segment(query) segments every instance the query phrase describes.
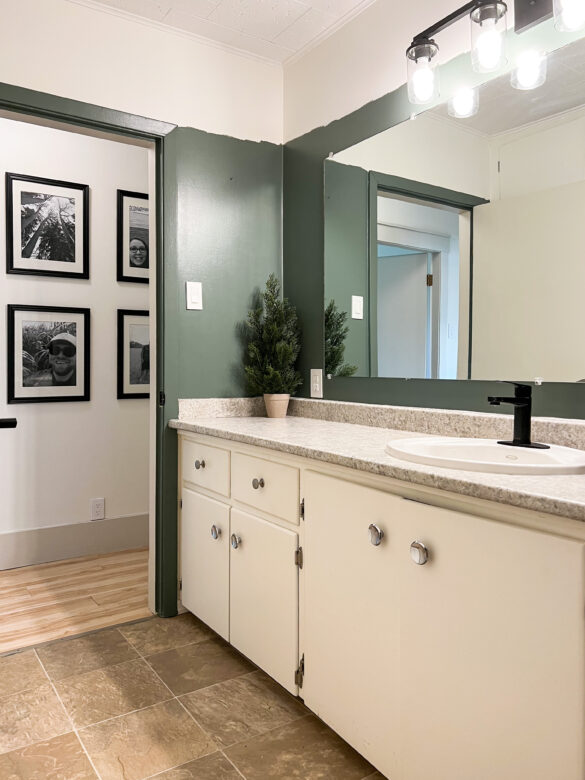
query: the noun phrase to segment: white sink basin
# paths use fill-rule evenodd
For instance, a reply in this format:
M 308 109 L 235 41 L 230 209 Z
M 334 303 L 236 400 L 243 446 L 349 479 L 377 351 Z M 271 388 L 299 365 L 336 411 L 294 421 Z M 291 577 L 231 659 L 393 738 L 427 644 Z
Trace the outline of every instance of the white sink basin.
M 386 451 L 394 457 L 417 463 L 447 468 L 494 473 L 525 474 L 543 475 L 550 474 L 585 474 L 585 451 L 553 445 L 548 449 L 535 449 L 502 445 L 493 440 L 428 436 L 423 438 L 409 438 L 390 441 L 386 446 Z

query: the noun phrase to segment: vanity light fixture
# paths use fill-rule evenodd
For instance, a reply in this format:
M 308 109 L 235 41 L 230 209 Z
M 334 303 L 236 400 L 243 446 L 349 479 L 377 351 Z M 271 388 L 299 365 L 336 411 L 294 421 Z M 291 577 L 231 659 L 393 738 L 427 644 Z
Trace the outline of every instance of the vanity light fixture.
M 511 86 L 520 90 L 531 90 L 540 86 L 545 83 L 547 72 L 547 61 L 546 54 L 533 50 L 523 52 L 519 55 L 516 61 L 516 66 L 511 74 Z
M 474 69 L 484 73 L 499 69 L 505 60 L 504 49 L 504 38 L 506 30 L 506 3 L 501 0 L 472 0 L 415 37 L 406 51 L 408 94 L 411 103 L 422 105 L 432 102 L 438 97 L 438 85 L 437 56 L 439 47 L 432 37 L 469 14 L 471 22 L 472 61 Z
M 466 87 L 458 89 L 448 101 L 448 112 L 450 116 L 457 118 L 468 118 L 477 114 L 479 107 L 479 89 Z
M 554 15 L 556 28 L 561 31 L 577 31 L 585 27 L 585 0 L 554 0 Z

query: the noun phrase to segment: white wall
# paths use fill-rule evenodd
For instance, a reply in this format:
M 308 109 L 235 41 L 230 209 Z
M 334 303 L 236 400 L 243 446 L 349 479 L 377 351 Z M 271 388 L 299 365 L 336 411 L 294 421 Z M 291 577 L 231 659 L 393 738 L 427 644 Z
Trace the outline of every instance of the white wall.
M 86 522 L 89 518 L 89 498 L 105 496 L 108 519 L 148 513 L 148 474 L 149 432 L 148 399 L 116 400 L 116 309 L 148 309 L 148 285 L 116 282 L 116 189 L 149 192 L 148 149 L 0 118 L 0 174 L 6 171 L 90 184 L 90 280 L 75 280 L 1 273 L 0 298 L 0 416 L 18 417 L 17 429 L 0 431 L 0 533 Z M 10 303 L 86 307 L 91 308 L 91 400 L 87 402 L 20 404 L 6 404 L 6 305 Z M 0 188 L 0 268 L 5 269 L 5 187 Z
M 454 123 L 429 114 L 421 114 L 414 120 L 407 121 L 334 155 L 332 159 L 338 162 L 434 185 L 485 198 L 490 197 L 490 146 L 488 137 L 465 128 L 464 122 Z
M 540 376 L 547 381 L 577 381 L 585 378 L 585 358 L 582 344 L 585 331 L 585 307 L 582 302 L 585 285 L 585 265 L 582 248 L 585 244 L 585 181 L 478 206 L 474 211 L 474 278 L 472 378 L 530 380 Z
M 0 70 L 3 82 L 198 129 L 245 139 L 281 142 L 283 103 L 282 69 L 280 65 L 237 53 L 191 37 L 131 20 L 108 10 L 99 10 L 63 0 L 0 0 L 0 15 L 3 33 L 0 51 Z
M 326 124 L 401 86 L 406 80 L 405 51 L 414 35 L 453 11 L 458 5 L 451 0 L 378 0 L 361 14 L 313 49 L 284 65 L 285 106 L 284 117 L 284 141 L 298 137 L 312 129 Z M 441 33 L 440 48 L 440 62 L 446 62 L 461 52 L 469 49 L 469 20 L 464 19 Z
M 577 111 L 492 138 L 492 202 L 474 209 L 474 279 L 472 379 L 512 378 L 525 379 L 540 377 L 548 381 L 577 381 L 585 378 L 585 360 L 581 359 L 581 341 L 585 326 L 585 308 L 582 302 L 585 274 L 581 248 L 585 242 L 585 111 Z M 497 160 L 501 162 L 501 171 L 497 172 Z

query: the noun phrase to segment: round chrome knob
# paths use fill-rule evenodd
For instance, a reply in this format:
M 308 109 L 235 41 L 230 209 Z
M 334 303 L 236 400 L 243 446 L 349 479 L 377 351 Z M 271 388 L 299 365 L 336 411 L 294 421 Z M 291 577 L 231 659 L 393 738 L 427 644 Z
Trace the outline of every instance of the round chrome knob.
M 265 485 L 264 479 L 262 478 L 258 479 L 254 478 L 252 481 L 252 485 L 253 489 L 263 488 Z
M 220 537 L 221 533 L 221 529 L 215 525 L 212 525 L 211 530 L 211 535 L 214 540 L 216 540 Z
M 196 460 L 194 464 L 195 468 L 195 469 L 199 470 L 200 469 L 204 469 L 206 465 L 205 462 L 205 460 Z
M 235 534 L 232 534 L 230 538 L 231 544 L 231 545 L 234 550 L 238 548 L 241 543 L 241 538 Z
M 375 546 L 379 546 L 381 542 L 384 537 L 384 532 L 378 525 L 371 523 L 368 529 L 370 536 L 370 540 L 371 544 Z
M 414 563 L 418 565 L 422 565 L 426 564 L 429 559 L 429 552 L 426 546 L 422 542 L 418 541 L 414 541 L 410 547 L 410 551 L 411 557 Z

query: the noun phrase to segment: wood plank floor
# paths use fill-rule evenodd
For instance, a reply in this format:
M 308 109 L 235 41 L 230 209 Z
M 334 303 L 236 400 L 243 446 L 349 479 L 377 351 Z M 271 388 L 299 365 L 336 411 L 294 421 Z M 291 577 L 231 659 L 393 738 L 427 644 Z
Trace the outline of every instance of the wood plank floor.
M 0 653 L 11 651 L 53 640 L 150 616 L 147 602 L 148 551 L 141 549 L 73 559 L 3 571 L 0 571 Z

